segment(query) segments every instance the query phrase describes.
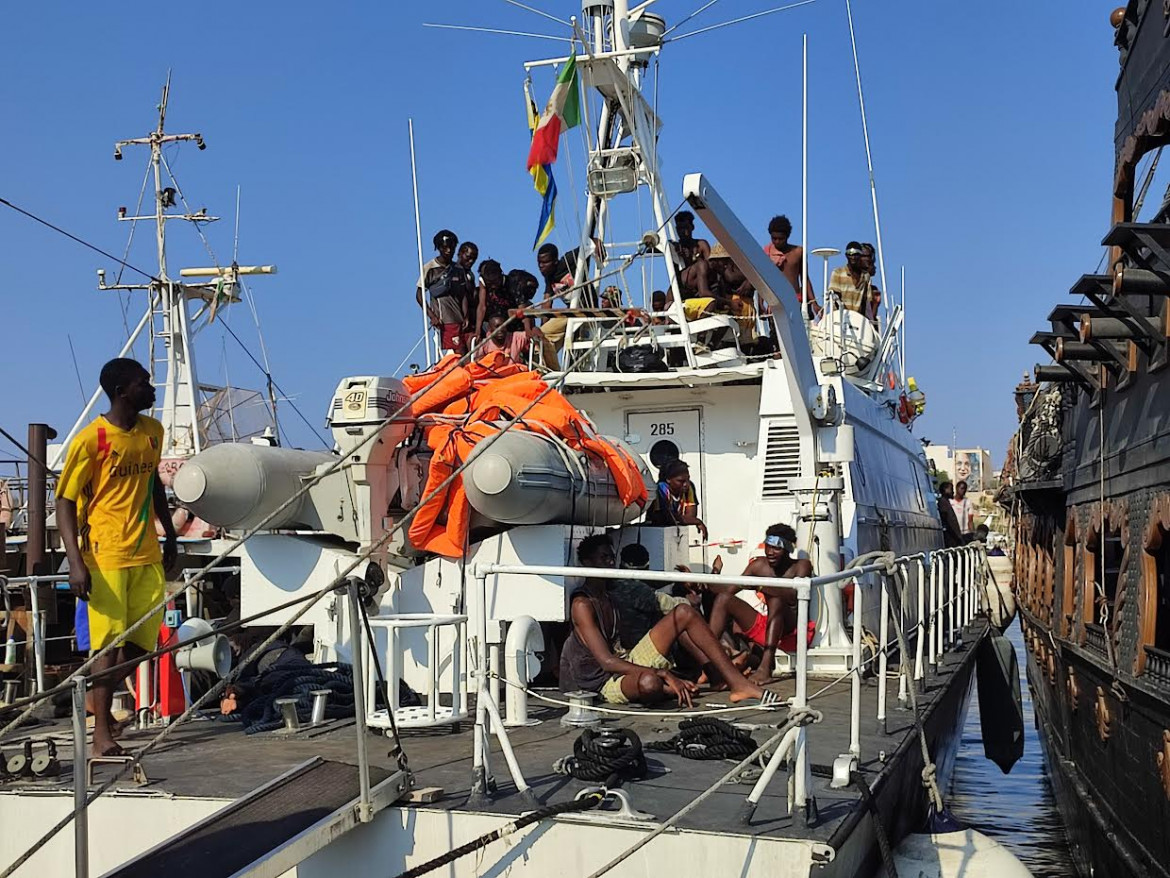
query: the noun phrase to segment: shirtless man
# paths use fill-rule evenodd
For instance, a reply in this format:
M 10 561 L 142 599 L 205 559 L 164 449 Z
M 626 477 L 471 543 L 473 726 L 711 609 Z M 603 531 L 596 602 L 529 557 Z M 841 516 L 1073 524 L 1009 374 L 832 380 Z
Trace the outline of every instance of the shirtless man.
M 801 293 L 801 275 L 803 268 L 803 248 L 788 242 L 793 228 L 787 216 L 779 215 L 772 218 L 768 226 L 770 243 L 764 246 L 764 252 L 788 280 L 797 294 L 798 301 L 803 305 L 808 300 L 813 316 L 819 316 L 822 310 L 815 298 L 815 293 L 810 283 L 805 278 L 805 293 Z
M 679 279 L 684 298 L 696 297 L 705 298 L 712 296 L 708 284 L 708 267 L 707 262 L 711 252 L 711 246 L 707 240 L 694 238 L 695 218 L 690 211 L 679 211 L 674 218 L 679 241 L 675 244 L 680 268 Z
M 711 614 L 711 629 L 720 634 L 726 629 L 729 622 L 753 644 L 763 649 L 760 664 L 750 680 L 761 685 L 772 680 L 775 668 L 775 655 L 783 635 L 796 629 L 797 599 L 795 590 L 787 587 L 762 586 L 757 590 L 763 594 L 767 607 L 766 615 L 759 613 L 749 604 L 735 596 L 741 588 L 733 586 L 708 586 L 718 592 Z M 767 529 L 764 542 L 764 557 L 751 560 L 743 575 L 771 578 L 800 578 L 812 575 L 812 565 L 808 560 L 794 558 L 796 535 L 794 529 L 784 524 L 774 524 Z
M 710 666 L 712 671 L 728 683 L 732 704 L 756 699 L 763 708 L 775 708 L 782 702 L 775 692 L 763 689 L 737 672 L 709 625 L 689 603 L 671 608 L 627 653 L 620 643 L 621 619 L 609 592 L 612 580 L 588 578 L 570 596 L 571 633 L 563 648 L 560 664 L 560 688 L 566 692 L 582 690 L 598 692 L 604 702 L 619 704 L 631 702 L 655 703 L 674 696 L 680 707 L 689 707 L 698 685 L 674 675 L 669 655 L 674 644 L 680 641 Z M 597 533 L 582 540 L 577 552 L 581 566 L 598 568 L 614 568 L 616 557 L 609 536 Z

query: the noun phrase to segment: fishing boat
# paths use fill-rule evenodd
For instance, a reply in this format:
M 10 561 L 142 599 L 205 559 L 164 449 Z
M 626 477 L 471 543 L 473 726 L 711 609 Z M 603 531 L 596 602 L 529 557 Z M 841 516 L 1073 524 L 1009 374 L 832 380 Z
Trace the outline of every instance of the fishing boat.
M 1167 585 L 1170 471 L 1166 372 L 1167 294 L 1170 290 L 1170 227 L 1165 202 L 1142 215 L 1142 204 L 1170 124 L 1170 50 L 1163 8 L 1135 0 L 1113 11 L 1111 22 L 1119 55 L 1112 224 L 1102 242 L 1108 249 L 1104 273 L 1082 275 L 1070 289 L 1077 302 L 1058 304 L 1049 315 L 1050 325 L 1031 338 L 1052 357 L 1015 390 L 1020 426 L 1012 445 L 1010 505 L 1016 530 L 1015 574 L 1028 653 L 1028 676 L 1047 762 L 1078 870 L 1084 875 L 1167 875 L 1170 850 L 1164 829 L 1170 794 L 1170 595 Z
M 149 709 L 128 757 L 86 760 L 83 671 L 72 677 L 73 723 L 4 744 L 42 767 L 18 761 L 0 789 L 0 859 L 9 874 L 232 875 L 643 874 L 650 868 L 687 874 L 872 875 L 943 806 L 977 660 L 988 634 L 983 546 L 941 549 L 941 529 L 905 372 L 900 305 L 860 320 L 824 288 L 819 318 L 735 215 L 704 171 L 673 180 L 660 171 L 658 115 L 643 93 L 658 86 L 650 62 L 667 49 L 667 23 L 645 4 L 589 0 L 574 22 L 568 54 L 525 64 L 534 79 L 555 72 L 562 88 L 583 90 L 587 209 L 564 306 L 519 308 L 511 320 L 564 318 L 566 339 L 557 364 L 439 355 L 429 327 L 421 341 L 430 367 L 413 376 L 343 376 L 325 408 L 335 448 L 312 453 L 264 442 L 224 442 L 185 456 L 171 487 L 180 506 L 215 530 L 201 559 L 192 555 L 168 625 L 187 631 L 167 648 L 187 670 L 229 677 L 283 633 L 299 630 L 315 663 L 345 667 L 345 684 L 277 700 L 256 735 L 213 719 L 221 685 L 189 689 L 189 676 Z M 582 578 L 614 579 L 629 572 L 579 566 L 574 555 L 583 537 L 602 531 L 645 548 L 651 567 L 637 575 L 650 584 L 785 585 L 797 593 L 797 636 L 770 685 L 786 706 L 777 712 L 708 692 L 686 711 L 598 704 L 592 693 L 560 693 L 548 668 L 569 633 L 568 597 Z M 759 312 L 686 312 L 674 218 L 685 204 L 758 295 Z M 676 458 L 688 463 L 708 527 L 650 525 L 643 517 L 655 470 Z M 742 570 L 769 524 L 790 523 L 814 575 L 781 581 L 717 573 L 716 557 Z M 683 720 L 717 725 L 733 760 L 695 759 Z M 263 641 L 230 672 L 220 663 L 218 632 L 244 628 Z M 218 589 L 239 588 L 238 622 L 208 618 Z M 653 303 L 653 269 L 670 295 L 664 311 Z M 610 283 L 622 287 L 622 306 L 597 296 Z M 976 848 L 970 832 L 958 831 L 946 843 Z M 329 711 L 346 696 L 349 719 Z M 654 219 L 636 219 L 639 195 Z M 189 300 L 178 296 L 179 325 Z

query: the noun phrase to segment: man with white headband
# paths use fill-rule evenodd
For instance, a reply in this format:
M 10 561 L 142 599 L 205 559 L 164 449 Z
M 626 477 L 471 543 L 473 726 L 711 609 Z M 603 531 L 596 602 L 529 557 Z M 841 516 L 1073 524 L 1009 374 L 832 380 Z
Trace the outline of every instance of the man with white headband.
M 776 652 L 782 639 L 796 628 L 797 600 L 795 589 L 781 586 L 762 586 L 757 589 L 766 604 L 767 613 L 761 613 L 735 594 L 742 588 L 734 586 L 710 586 L 718 593 L 712 610 L 710 622 L 712 630 L 720 635 L 731 622 L 734 632 L 743 634 L 750 642 L 763 650 L 759 665 L 751 681 L 761 684 L 771 681 L 774 673 Z M 794 558 L 796 547 L 796 532 L 789 525 L 778 523 L 767 528 L 763 545 L 764 557 L 751 560 L 742 575 L 770 578 L 797 578 L 812 576 L 812 565 L 808 560 Z

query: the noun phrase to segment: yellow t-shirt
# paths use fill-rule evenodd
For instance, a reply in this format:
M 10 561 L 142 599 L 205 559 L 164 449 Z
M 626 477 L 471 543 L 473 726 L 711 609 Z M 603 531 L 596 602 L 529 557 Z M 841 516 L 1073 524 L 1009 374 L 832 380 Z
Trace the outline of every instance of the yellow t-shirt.
M 161 456 L 164 430 L 159 421 L 140 414 L 134 427 L 129 432 L 112 424 L 103 416 L 88 424 L 72 440 L 57 486 L 57 496 L 77 503 L 80 547 L 87 564 L 101 570 L 115 570 L 155 563 L 161 560 L 153 502 L 154 481 Z

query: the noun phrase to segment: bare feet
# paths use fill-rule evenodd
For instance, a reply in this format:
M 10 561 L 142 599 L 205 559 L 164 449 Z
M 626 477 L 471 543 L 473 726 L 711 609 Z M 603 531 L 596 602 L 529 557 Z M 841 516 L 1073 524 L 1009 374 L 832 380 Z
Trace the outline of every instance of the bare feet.
M 750 699 L 762 699 L 765 692 L 761 687 L 744 678 L 742 682 L 733 689 L 728 701 L 734 704 Z
M 763 686 L 768 684 L 774 681 L 774 674 L 770 671 L 766 671 L 761 667 L 751 674 L 749 678 L 755 684 Z
M 91 757 L 109 757 L 126 755 L 124 750 L 112 739 L 103 739 L 99 738 L 95 735 L 91 750 Z

